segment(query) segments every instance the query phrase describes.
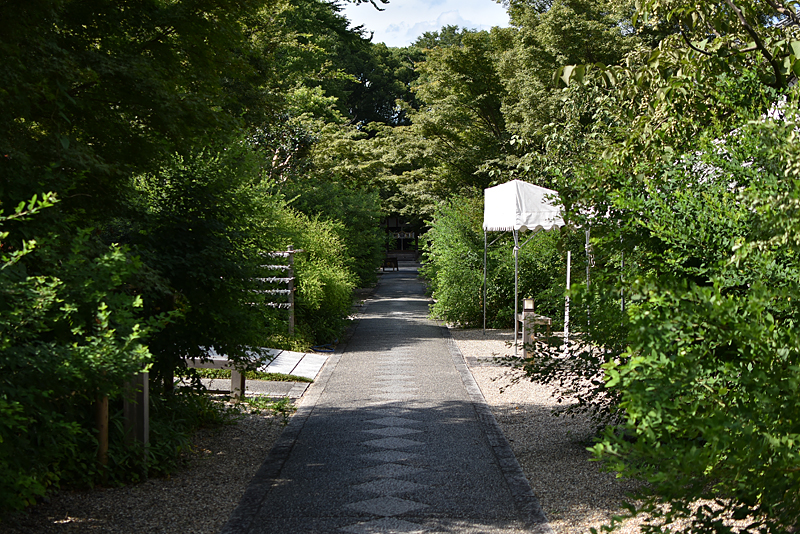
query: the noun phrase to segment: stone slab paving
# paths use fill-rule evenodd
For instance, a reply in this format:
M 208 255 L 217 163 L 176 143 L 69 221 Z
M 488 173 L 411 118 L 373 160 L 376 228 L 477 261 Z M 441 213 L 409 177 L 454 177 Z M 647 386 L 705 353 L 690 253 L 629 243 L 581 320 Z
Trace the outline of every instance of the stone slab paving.
M 271 361 L 255 369 L 262 372 L 293 375 L 311 379 L 315 378 L 326 361 L 329 355 L 325 353 L 302 353 L 277 349 L 262 349 L 261 352 L 269 355 Z M 226 355 L 220 355 L 212 349 L 207 352 L 209 356 L 207 361 L 216 362 L 220 364 L 217 368 L 229 368 L 230 364 Z
M 345 348 L 331 355 L 314 384 L 309 387 L 297 412 L 255 477 L 222 532 L 226 534 L 393 533 L 552 533 L 550 527 L 517 462 L 447 330 L 427 319 L 428 302 L 414 267 L 401 265 L 400 271 L 382 274 L 381 280 Z
M 275 354 L 274 358 L 267 364 L 258 368 L 259 371 L 271 373 L 290 374 L 307 378 L 314 379 L 328 358 L 328 354 L 308 353 L 302 353 L 290 351 L 279 351 L 275 349 L 271 349 Z
M 246 380 L 245 387 L 245 395 L 248 396 L 256 395 L 278 399 L 284 397 L 288 397 L 292 399 L 298 399 L 303 396 L 310 383 L 300 382 L 274 381 L 252 380 Z M 226 392 L 230 391 L 231 382 L 230 379 L 206 379 L 204 378 L 200 380 L 209 391 L 221 391 Z

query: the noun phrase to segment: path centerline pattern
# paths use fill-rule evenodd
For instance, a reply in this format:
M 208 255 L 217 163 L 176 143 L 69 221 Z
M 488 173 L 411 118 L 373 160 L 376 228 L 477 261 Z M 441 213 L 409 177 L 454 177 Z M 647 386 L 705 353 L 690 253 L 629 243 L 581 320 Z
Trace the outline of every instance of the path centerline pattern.
M 393 533 L 552 533 L 531 489 L 447 330 L 427 318 L 428 302 L 414 266 L 402 265 L 400 271 L 384 274 L 344 350 L 332 356 L 301 402 L 300 408 L 253 480 L 222 532 L 226 534 Z

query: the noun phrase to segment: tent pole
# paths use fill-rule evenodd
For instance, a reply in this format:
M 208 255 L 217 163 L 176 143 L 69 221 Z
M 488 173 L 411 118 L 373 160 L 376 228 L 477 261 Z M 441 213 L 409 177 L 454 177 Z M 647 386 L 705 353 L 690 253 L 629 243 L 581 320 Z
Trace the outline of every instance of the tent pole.
M 585 232 L 586 238 L 586 242 L 585 246 L 586 252 L 586 287 L 588 291 L 590 284 L 590 268 L 592 261 L 592 257 L 590 243 L 590 226 L 588 226 Z M 587 307 L 586 311 L 587 315 L 587 329 L 591 322 L 591 310 L 590 305 L 587 301 Z
M 483 283 L 483 334 L 485 337 L 486 323 L 486 305 L 487 283 L 487 247 L 488 249 L 487 240 L 487 233 L 488 232 L 484 231 L 484 260 Z
M 569 323 L 570 301 L 569 293 L 571 286 L 571 251 L 567 251 L 566 287 L 567 293 L 565 299 L 565 308 L 564 331 L 564 338 L 565 352 L 569 355 Z
M 620 280 L 621 308 L 622 314 L 625 315 L 625 305 L 624 282 L 624 251 L 620 251 L 621 259 Z
M 515 270 L 514 291 L 515 295 L 514 308 L 514 355 L 517 356 L 518 350 L 518 272 L 518 259 L 519 245 L 518 230 L 513 230 L 514 246 L 514 256 Z
M 586 255 L 587 257 L 586 268 L 586 285 L 588 289 L 590 282 L 590 267 L 591 261 L 590 238 L 590 229 L 588 226 L 585 232 L 586 239 L 585 244 Z

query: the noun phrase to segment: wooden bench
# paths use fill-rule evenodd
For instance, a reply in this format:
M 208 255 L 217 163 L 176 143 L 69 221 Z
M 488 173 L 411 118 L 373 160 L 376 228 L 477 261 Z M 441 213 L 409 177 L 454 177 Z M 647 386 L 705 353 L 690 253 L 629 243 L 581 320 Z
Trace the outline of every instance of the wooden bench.
M 399 271 L 398 260 L 397 258 L 384 258 L 382 266 L 384 272 L 387 268 L 391 268 L 396 271 Z
M 522 313 L 518 314 L 518 319 L 522 324 L 522 357 L 527 359 L 527 348 L 536 338 L 536 325 L 542 325 L 546 326 L 547 332 L 547 339 L 551 338 L 552 319 L 548 317 L 534 313 L 533 311 L 525 311 Z

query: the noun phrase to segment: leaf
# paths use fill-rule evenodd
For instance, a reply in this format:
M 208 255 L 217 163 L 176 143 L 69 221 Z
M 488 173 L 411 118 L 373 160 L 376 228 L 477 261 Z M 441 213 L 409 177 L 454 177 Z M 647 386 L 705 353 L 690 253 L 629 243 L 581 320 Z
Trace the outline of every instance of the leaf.
M 575 68 L 572 74 L 572 78 L 578 83 L 583 83 L 586 69 L 586 65 L 579 65 L 575 67 Z
M 606 82 L 608 86 L 616 86 L 618 82 L 617 78 L 612 70 L 608 69 L 608 70 L 603 71 L 603 77 Z
M 792 72 L 796 75 L 800 76 L 800 58 L 796 57 L 795 57 L 792 63 Z
M 576 67 L 575 65 L 568 65 L 563 68 L 560 78 L 565 84 L 565 85 L 569 86 L 572 73 Z

